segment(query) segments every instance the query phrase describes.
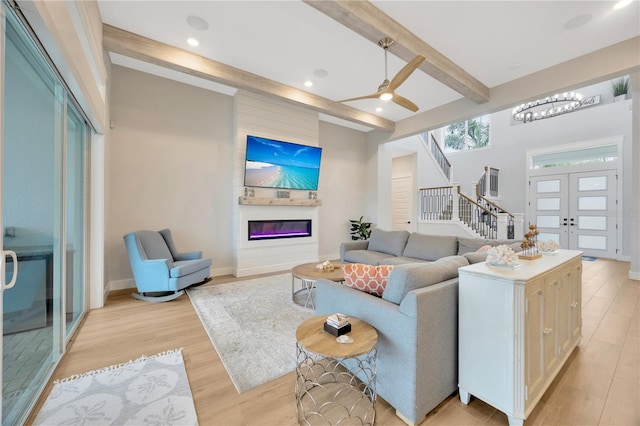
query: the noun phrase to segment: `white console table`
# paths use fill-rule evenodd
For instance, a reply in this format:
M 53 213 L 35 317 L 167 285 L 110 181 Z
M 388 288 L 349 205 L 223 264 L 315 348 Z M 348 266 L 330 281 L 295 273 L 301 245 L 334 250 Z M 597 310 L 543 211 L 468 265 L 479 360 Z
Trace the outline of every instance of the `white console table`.
M 459 389 L 461 401 L 467 405 L 473 395 L 508 415 L 509 425 L 522 425 L 579 342 L 581 335 L 581 305 L 582 251 L 560 250 L 556 253 L 533 260 L 519 260 L 521 267 L 514 269 L 503 269 L 479 262 L 459 269 Z

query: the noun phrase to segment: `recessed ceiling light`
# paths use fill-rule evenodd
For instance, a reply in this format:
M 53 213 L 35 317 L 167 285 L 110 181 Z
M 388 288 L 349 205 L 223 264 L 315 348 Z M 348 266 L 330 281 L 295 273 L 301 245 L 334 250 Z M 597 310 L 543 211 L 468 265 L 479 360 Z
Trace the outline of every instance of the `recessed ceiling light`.
M 193 16 L 188 16 L 186 20 L 189 26 L 196 30 L 203 31 L 207 30 L 209 28 L 209 24 L 203 18 L 196 16 L 191 15 Z
M 377 107 L 376 110 L 376 112 L 382 112 L 383 110 L 383 108 L 381 107 Z
M 314 71 L 314 75 L 319 78 L 323 78 L 327 76 L 328 75 L 328 71 L 324 69 L 317 69 Z
M 612 7 L 615 9 L 621 9 L 627 6 L 632 3 L 632 0 L 620 0 Z
M 583 14 L 575 17 L 569 20 L 564 24 L 564 28 L 568 30 L 575 29 L 584 25 L 590 21 L 593 17 L 593 14 L 587 13 L 589 14 Z
M 313 86 L 313 82 L 308 80 L 304 82 L 304 86 L 308 87 L 312 87 Z
M 193 38 L 189 38 L 187 41 L 188 44 L 194 47 L 197 47 L 199 44 L 198 40 L 197 40 Z

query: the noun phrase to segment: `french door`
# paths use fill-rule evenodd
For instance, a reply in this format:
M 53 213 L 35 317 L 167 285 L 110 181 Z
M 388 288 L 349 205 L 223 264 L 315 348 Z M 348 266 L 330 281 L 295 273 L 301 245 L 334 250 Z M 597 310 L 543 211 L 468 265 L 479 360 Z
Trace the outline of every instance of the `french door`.
M 2 399 L 1 414 L 3 425 L 22 424 L 60 359 L 67 339 L 78 324 L 86 308 L 84 286 L 85 231 L 84 226 L 86 144 L 89 128 L 71 102 L 63 84 L 8 3 L 2 2 L 0 7 L 2 47 L 0 64 L 2 77 L 0 135 L 0 229 L 3 235 L 0 245 L 0 289 L 2 297 L 0 331 Z
M 558 243 L 562 248 L 582 250 L 585 255 L 599 257 L 616 258 L 617 224 L 617 172 L 613 170 L 560 174 L 532 177 L 530 183 L 530 202 L 529 217 L 532 223 L 536 223 L 539 233 L 538 241 L 552 240 Z

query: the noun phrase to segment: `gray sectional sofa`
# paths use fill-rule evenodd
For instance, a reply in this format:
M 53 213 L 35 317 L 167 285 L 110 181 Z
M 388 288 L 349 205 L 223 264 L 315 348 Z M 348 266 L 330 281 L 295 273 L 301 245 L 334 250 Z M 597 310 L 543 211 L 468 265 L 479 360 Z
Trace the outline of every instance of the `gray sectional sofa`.
M 447 256 L 460 255 L 465 255 L 472 264 L 486 259 L 486 253 L 473 254 L 481 247 L 487 245 L 494 246 L 504 244 L 512 246 L 518 252 L 521 241 L 474 238 L 467 238 L 454 236 L 422 234 L 417 232 L 411 233 L 407 231 L 387 231 L 375 228 L 368 240 L 349 241 L 341 244 L 340 249 L 340 258 L 343 263 L 361 263 L 373 265 L 394 265 L 419 262 L 431 262 Z
M 369 240 L 344 243 L 341 247 L 341 258 L 343 262 L 396 265 L 389 275 L 387 286 L 381 298 L 323 278 L 316 283 L 316 311 L 318 315 L 329 315 L 338 312 L 362 319 L 372 325 L 378 331 L 377 374 L 377 393 L 396 409 L 396 413 L 409 424 L 419 423 L 425 415 L 457 390 L 458 268 L 485 259 L 486 253 L 472 253 L 478 248 L 487 244 L 486 240 L 385 231 L 375 229 Z

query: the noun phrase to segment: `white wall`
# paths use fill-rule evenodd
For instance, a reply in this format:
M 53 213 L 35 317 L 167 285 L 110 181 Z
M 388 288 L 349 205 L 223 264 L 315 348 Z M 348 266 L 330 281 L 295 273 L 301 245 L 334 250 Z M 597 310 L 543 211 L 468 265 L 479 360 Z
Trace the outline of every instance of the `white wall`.
M 109 149 L 107 164 L 108 194 L 108 221 L 106 242 L 109 259 L 108 274 L 111 289 L 132 286 L 131 271 L 123 240 L 125 233 L 142 229 L 157 230 L 170 227 L 179 250 L 203 250 L 204 256 L 213 258 L 212 270 L 215 275 L 229 272 L 231 264 L 231 226 L 232 168 L 234 153 L 232 138 L 232 101 L 231 97 L 118 66 L 113 66 L 111 86 L 111 119 L 116 125 L 110 132 Z
M 199 249 L 212 258 L 214 274 L 231 274 L 235 266 L 233 244 L 237 242 L 233 229 L 243 171 L 237 164 L 244 161 L 244 141 L 235 128 L 234 98 L 118 66 L 112 66 L 110 114 L 115 126 L 109 133 L 106 192 L 108 209 L 105 213 L 106 220 L 107 272 L 110 290 L 134 286 L 122 236 L 131 230 L 172 228 L 179 250 Z M 339 244 L 349 239 L 349 219 L 357 219 L 363 214 L 367 220 L 367 191 L 370 185 L 366 175 L 370 152 L 365 133 L 319 121 L 314 112 L 312 121 L 307 120 L 315 131 L 315 143 L 323 148 L 318 195 L 324 205 L 315 208 L 318 224 L 316 256 L 320 259 L 336 259 L 339 254 Z M 251 128 L 255 134 L 313 145 L 313 136 L 302 137 L 298 128 L 300 117 L 306 117 L 310 111 L 288 111 L 288 104 L 275 104 L 284 111 L 281 118 L 290 130 L 279 130 L 276 135 L 269 120 L 270 113 L 257 111 Z M 256 189 L 256 196 L 272 196 L 273 190 Z M 290 207 L 283 207 L 288 215 L 292 211 Z M 244 135 L 248 132 L 245 119 Z
M 365 220 L 369 220 L 366 209 L 366 188 L 367 188 L 365 159 L 367 154 L 365 134 L 359 131 L 320 121 L 320 145 L 323 149 L 323 155 L 319 186 L 319 194 L 324 202 L 319 211 L 319 217 L 321 228 L 319 246 L 319 255 L 321 260 L 334 259 L 339 257 L 339 244 L 350 239 L 350 219 L 358 219 L 363 215 Z
M 477 181 L 485 164 L 500 169 L 499 184 L 501 198 L 499 204 L 508 211 L 527 213 L 526 202 L 528 187 L 526 180 L 526 151 L 530 149 L 555 146 L 616 136 L 624 136 L 623 169 L 623 211 L 630 211 L 632 207 L 631 177 L 632 163 L 631 148 L 632 128 L 631 99 L 623 102 L 603 104 L 556 117 L 523 124 L 513 124 L 510 111 L 504 111 L 491 115 L 491 147 L 477 150 L 448 154 L 449 159 L 455 169 L 456 180 L 460 183 L 464 192 L 468 193 L 471 184 Z M 630 233 L 625 231 L 622 244 L 622 256 L 628 256 L 631 242 Z M 630 217 L 623 217 L 622 227 L 630 230 Z

